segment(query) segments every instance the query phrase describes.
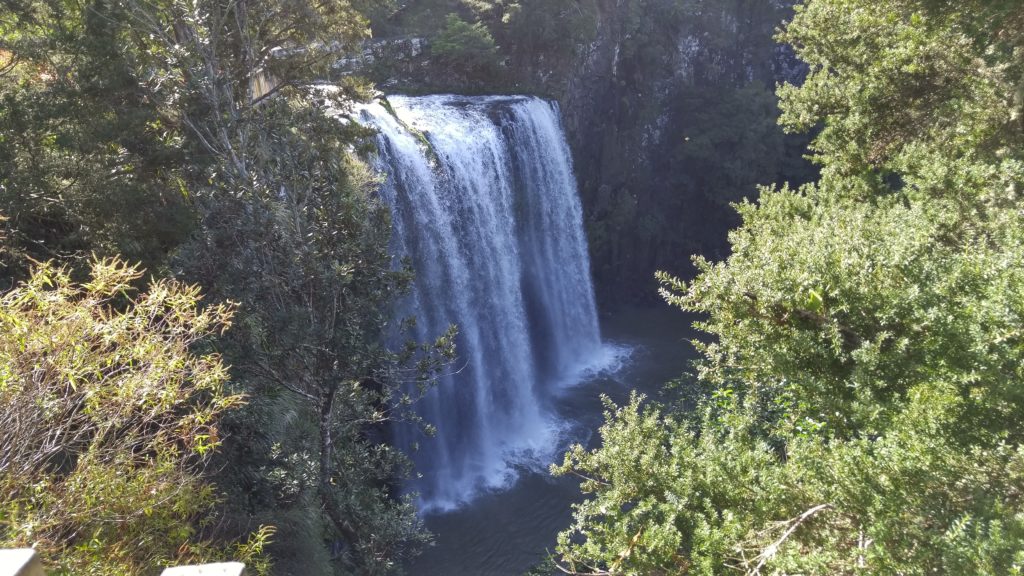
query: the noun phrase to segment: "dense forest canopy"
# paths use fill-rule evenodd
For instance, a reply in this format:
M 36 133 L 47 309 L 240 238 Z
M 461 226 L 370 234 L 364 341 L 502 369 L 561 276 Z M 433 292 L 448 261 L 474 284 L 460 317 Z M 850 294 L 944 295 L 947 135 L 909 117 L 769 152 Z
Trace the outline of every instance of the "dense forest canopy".
M 670 304 L 705 315 L 699 327 L 710 335 L 696 370 L 707 396 L 693 415 L 639 402 L 609 409 L 600 450 L 574 449 L 556 472 L 581 474 L 590 499 L 576 508 L 576 524 L 559 542 L 560 563 L 571 572 L 609 574 L 757 573 L 1014 574 L 1024 569 L 1024 448 L 1021 444 L 1024 240 L 1021 234 L 1024 135 L 1020 91 L 1024 83 L 1024 11 L 1018 2 L 962 2 L 814 0 L 803 4 L 780 35 L 812 69 L 806 83 L 781 87 L 783 122 L 791 131 L 823 126 L 811 147 L 823 175 L 816 184 L 763 190 L 759 202 L 738 205 L 744 224 L 729 236 L 734 254 L 719 264 L 698 258 L 699 277 L 689 283 L 662 274 L 663 294 Z
M 148 573 L 154 566 L 195 557 L 202 541 L 244 541 L 267 525 L 278 529 L 269 551 L 281 572 L 388 572 L 426 538 L 409 502 L 393 496 L 393 481 L 406 472 L 406 459 L 383 442 L 379 430 L 389 419 L 412 417 L 406 382 L 425 382 L 450 344 L 443 339 L 431 350 L 386 350 L 381 336 L 390 320 L 386 307 L 407 282 L 408 272 L 391 267 L 387 211 L 373 196 L 377 178 L 353 152 L 368 132 L 331 119 L 367 94 L 366 87 L 351 79 L 330 93 L 310 88 L 342 51 L 353 49 L 367 34 L 366 20 L 347 3 L 273 2 L 8 2 L 0 12 L 2 75 L 0 87 L 0 209 L 4 216 L 3 285 L 34 278 L 25 288 L 45 292 L 47 272 L 32 262 L 58 261 L 70 280 L 87 275 L 90 254 L 124 257 L 148 269 L 119 283 L 146 286 L 151 277 L 177 277 L 201 285 L 208 302 L 238 302 L 233 328 L 210 343 L 232 367 L 226 393 L 247 401 L 231 411 L 206 409 L 207 398 L 185 395 L 181 401 L 206 420 L 219 419 L 221 449 L 192 490 L 203 498 L 133 524 L 112 518 L 98 531 L 76 522 L 47 540 L 46 559 L 53 567 L 89 565 L 95 573 Z M 51 515 L 59 499 L 40 500 L 22 488 L 5 494 L 0 541 L 9 546 L 36 543 L 41 528 L 15 518 Z M 81 473 L 138 474 L 141 482 L 164 468 L 158 451 L 137 462 L 103 461 Z M 146 317 L 137 302 L 114 293 L 110 298 L 68 296 L 100 318 L 112 313 Z M 169 527 L 167 546 L 133 553 L 120 548 Z M 26 387 L 33 373 L 6 363 L 5 386 Z M 26 479 L 5 458 L 0 474 L 8 488 Z M 120 382 L 86 372 L 90 385 L 108 395 Z M 67 446 L 76 455 L 68 465 L 84 467 L 92 447 Z M 15 291 L 5 312 L 26 323 Z M 89 407 L 61 397 L 70 418 Z M 169 421 L 161 434 L 195 435 Z M 197 318 L 182 317 L 183 329 L 205 331 Z M 133 362 L 125 378 L 150 377 Z M 22 401 L 47 402 L 44 388 Z M 172 310 L 188 310 L 189 302 L 172 299 Z M 176 482 L 172 469 L 153 482 Z M 19 353 L 48 353 L 36 347 Z
M 552 570 L 580 574 L 1017 574 L 1024 571 L 1024 333 L 1024 6 L 1017 0 L 806 0 L 799 4 L 758 0 L 413 0 L 156 0 L 18 0 L 0 10 L 0 423 L 0 546 L 37 546 L 49 569 L 68 574 L 145 574 L 163 565 L 235 557 L 260 574 L 386 574 L 399 572 L 431 540 L 400 482 L 415 471 L 387 439 L 390 422 L 417 419 L 414 406 L 453 357 L 454 328 L 433 341 L 386 347 L 403 326 L 390 309 L 416 272 L 393 262 L 389 210 L 376 194 L 381 181 L 365 161 L 371 131 L 343 119 L 380 88 L 409 91 L 530 92 L 560 99 L 574 145 L 596 275 L 611 300 L 647 291 L 647 267 L 662 266 L 661 293 L 669 304 L 699 315 L 698 398 L 608 406 L 599 448 L 574 447 L 554 473 L 579 476 L 586 496 L 550 561 Z M 366 58 L 373 35 L 380 42 L 425 38 L 425 52 Z M 355 74 L 339 72 L 342 60 L 363 62 Z M 695 251 L 693 278 L 679 278 Z M 727 242 L 714 233 L 735 222 Z M 801 161 L 807 141 L 814 168 Z

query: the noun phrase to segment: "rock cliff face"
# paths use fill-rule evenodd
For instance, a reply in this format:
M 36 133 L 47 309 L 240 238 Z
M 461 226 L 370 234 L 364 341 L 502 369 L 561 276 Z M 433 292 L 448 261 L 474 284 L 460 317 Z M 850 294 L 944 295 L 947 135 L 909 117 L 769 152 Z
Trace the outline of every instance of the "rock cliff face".
M 757 194 L 755 185 L 808 178 L 807 168 L 798 162 L 802 142 L 785 138 L 775 123 L 777 115 L 773 93 L 775 82 L 800 76 L 800 66 L 771 39 L 776 28 L 790 12 L 786 4 L 755 1 L 692 2 L 690 7 L 672 10 L 669 3 L 646 2 L 640 9 L 630 0 L 600 0 L 598 30 L 595 41 L 582 49 L 560 99 L 575 158 L 599 294 L 604 306 L 657 297 L 652 273 L 660 268 L 686 277 L 691 273 L 690 256 L 697 253 L 716 259 L 726 255 L 726 230 L 736 223 L 729 202 Z
M 726 231 L 737 223 L 729 202 L 756 195 L 757 185 L 786 181 L 801 183 L 814 175 L 801 158 L 804 140 L 784 136 L 776 124 L 775 83 L 800 79 L 801 66 L 772 39 L 776 29 L 791 13 L 792 0 L 521 0 L 522 10 L 552 10 L 546 17 L 558 19 L 548 37 L 559 35 L 561 22 L 572 23 L 572 35 L 587 39 L 568 46 L 544 40 L 520 41 L 526 25 L 517 30 L 503 29 L 500 16 L 489 23 L 501 48 L 500 72 L 488 77 L 467 76 L 432 62 L 429 43 L 416 44 L 418 52 L 397 66 L 381 66 L 375 78 L 386 90 L 411 92 L 532 93 L 556 99 L 560 103 L 578 177 L 599 302 L 604 310 L 629 301 L 650 301 L 657 298 L 653 272 L 661 269 L 684 277 L 693 273 L 689 258 L 696 253 L 714 259 L 726 256 Z M 434 13 L 442 10 L 444 0 L 432 0 Z

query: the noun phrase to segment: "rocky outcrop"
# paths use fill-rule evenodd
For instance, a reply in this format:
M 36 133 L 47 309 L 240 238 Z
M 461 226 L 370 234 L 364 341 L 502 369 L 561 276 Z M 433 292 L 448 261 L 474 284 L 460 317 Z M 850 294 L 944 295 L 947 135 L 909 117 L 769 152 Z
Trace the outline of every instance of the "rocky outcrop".
M 385 89 L 398 84 L 402 75 L 414 75 L 417 70 L 429 64 L 423 57 L 429 52 L 429 40 L 418 37 L 403 37 L 366 41 L 359 52 L 347 55 L 337 60 L 332 67 L 334 73 L 340 76 L 365 73 L 371 69 L 376 76 L 384 78 L 380 87 Z
M 599 0 L 599 30 L 592 44 L 584 46 L 560 97 L 574 153 L 592 251 L 595 277 L 603 305 L 656 298 L 653 272 L 661 268 L 687 277 L 691 272 L 689 261 L 693 253 L 719 259 L 726 254 L 726 231 L 736 222 L 728 203 L 744 195 L 755 195 L 757 184 L 792 178 L 786 172 L 784 135 L 774 126 L 775 114 L 772 91 L 777 80 L 793 80 L 801 73 L 790 54 L 776 45 L 771 36 L 788 12 L 786 4 L 755 1 L 696 3 L 688 10 L 672 11 L 672 3 L 649 1 L 638 11 L 636 2 Z M 742 114 L 749 116 L 750 127 L 722 126 Z M 731 159 L 755 169 L 746 173 L 732 167 Z M 761 152 L 752 139 L 770 140 Z

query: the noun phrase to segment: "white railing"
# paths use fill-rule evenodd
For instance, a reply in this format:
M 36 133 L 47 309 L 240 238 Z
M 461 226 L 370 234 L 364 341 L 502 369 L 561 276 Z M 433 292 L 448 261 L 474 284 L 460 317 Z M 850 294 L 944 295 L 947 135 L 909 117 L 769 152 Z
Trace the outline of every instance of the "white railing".
M 46 576 L 38 556 L 33 549 L 14 549 L 12 550 L 0 550 L 0 576 Z M 160 576 L 245 576 L 245 564 L 237 562 L 222 563 L 166 568 Z

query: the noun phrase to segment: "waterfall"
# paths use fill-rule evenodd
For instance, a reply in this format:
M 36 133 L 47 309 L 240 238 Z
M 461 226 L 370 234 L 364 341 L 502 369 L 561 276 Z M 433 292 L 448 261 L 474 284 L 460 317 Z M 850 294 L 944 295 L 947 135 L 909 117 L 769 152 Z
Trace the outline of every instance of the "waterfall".
M 459 327 L 457 342 L 458 361 L 421 403 L 417 412 L 437 429 L 435 438 L 426 438 L 414 425 L 396 425 L 396 443 L 413 457 L 419 476 L 412 486 L 424 511 L 455 508 L 481 490 L 502 487 L 514 479 L 517 463 L 548 458 L 556 448 L 560 425 L 545 407 L 549 396 L 603 356 L 580 205 L 570 157 L 556 105 L 533 97 L 391 97 L 391 111 L 379 103 L 361 109 L 362 121 L 378 130 L 378 167 L 387 177 L 381 193 L 393 210 L 394 252 L 399 258 L 410 258 L 417 277 L 400 313 L 416 316 L 415 338 L 430 342 L 453 323 Z

